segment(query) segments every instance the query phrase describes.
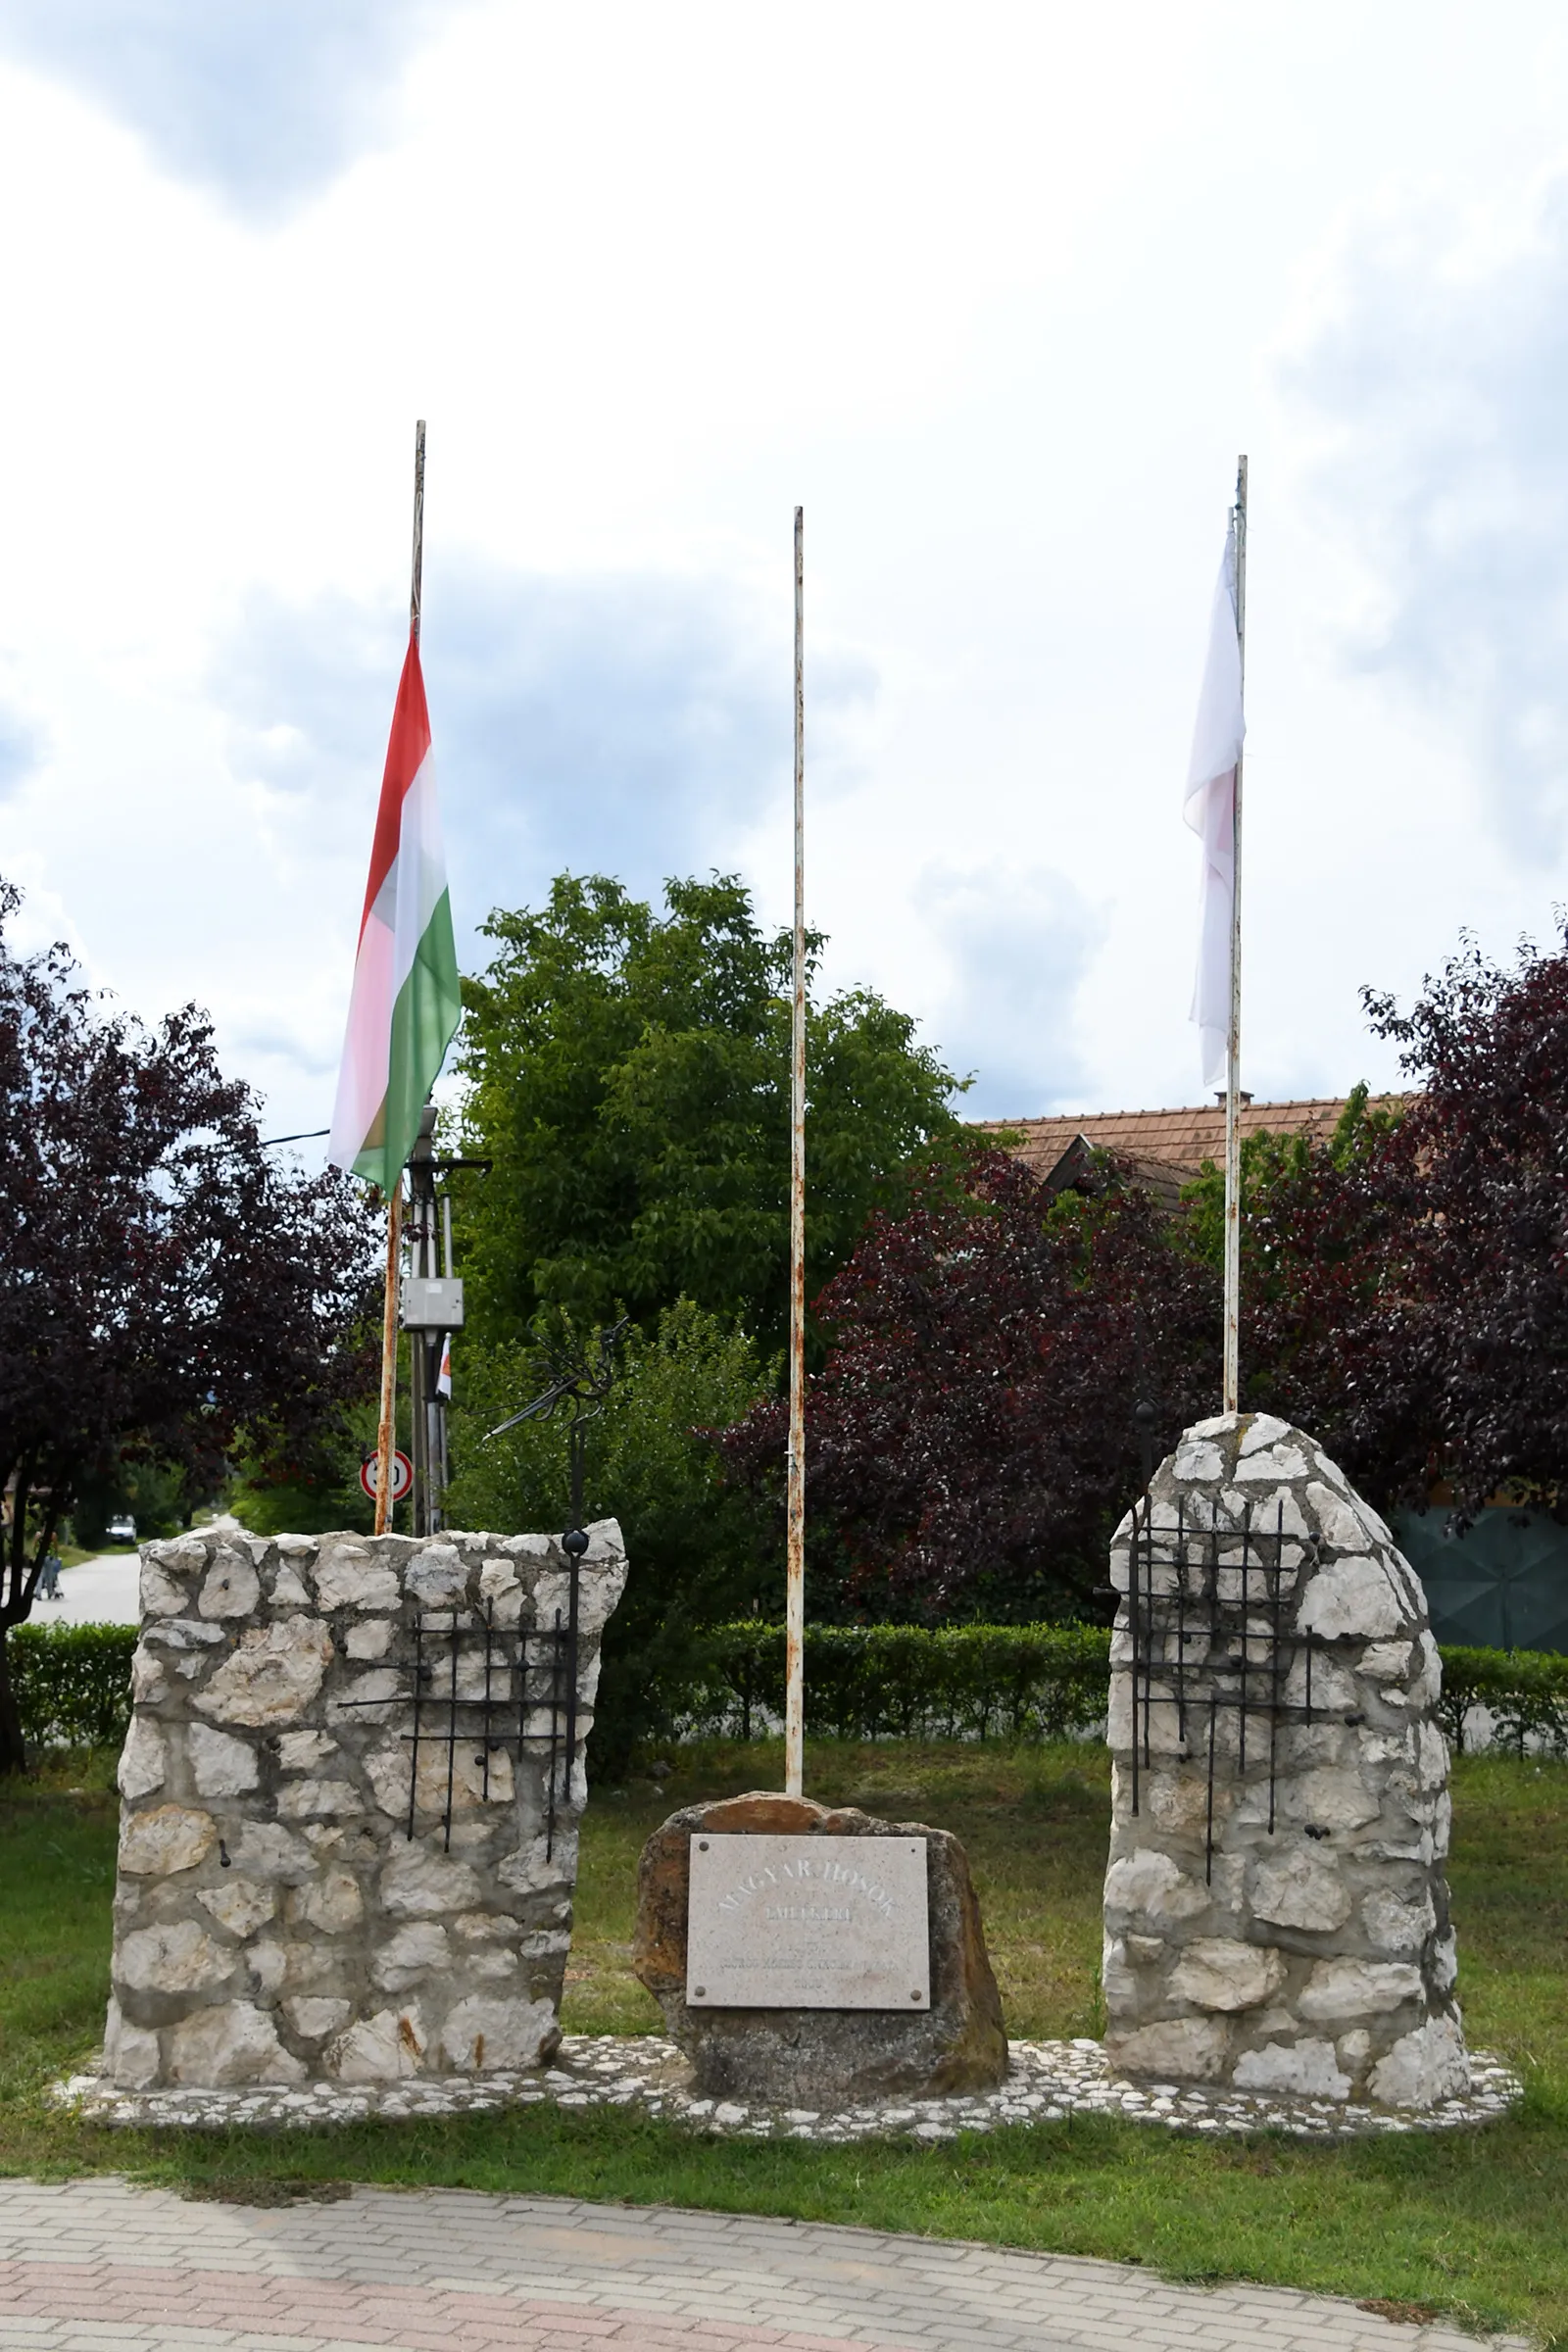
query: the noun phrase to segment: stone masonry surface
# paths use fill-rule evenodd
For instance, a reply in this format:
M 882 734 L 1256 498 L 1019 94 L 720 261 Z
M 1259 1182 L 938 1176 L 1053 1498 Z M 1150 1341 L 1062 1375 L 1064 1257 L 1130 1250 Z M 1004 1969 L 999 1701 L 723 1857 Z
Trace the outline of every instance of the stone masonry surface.
M 133 1714 L 119 1772 L 122 1802 L 105 2071 L 120 2089 L 374 2084 L 514 2070 L 547 2062 L 557 2043 L 601 1635 L 624 1585 L 626 1558 L 614 1521 L 596 1523 L 579 1574 L 575 1701 L 557 1631 L 570 1622 L 570 1565 L 554 1538 L 449 1534 L 432 1541 L 344 1534 L 266 1540 L 224 1529 L 142 1547 L 141 1633 L 132 1667 Z
M 1208 2288 L 1171 2282 L 1129 2265 L 750 2217 L 446 2190 L 354 2190 L 351 2201 L 269 2209 L 202 2202 L 101 2178 L 57 2183 L 0 2182 L 0 2345 L 21 2352 L 337 2352 L 366 2344 L 412 2352 L 581 2352 L 600 2343 L 620 2352 L 1101 2352 L 1111 2341 L 1138 2352 L 1476 2352 L 1477 2339 L 1443 2326 L 1403 2326 L 1347 2301 L 1238 2282 Z M 1522 2338 L 1498 2338 L 1495 2352 L 1527 2352 Z
M 395 2083 L 126 2091 L 95 2073 L 74 2077 L 56 2086 L 55 2097 L 89 2121 L 113 2127 L 307 2131 L 370 2118 L 413 2121 L 535 2104 L 628 2107 L 696 2131 L 727 2137 L 795 2139 L 832 2144 L 893 2138 L 942 2142 L 963 2132 L 1054 2123 L 1072 2115 L 1105 2114 L 1178 2133 L 1233 2135 L 1271 2131 L 1318 2140 L 1479 2126 L 1506 2113 L 1522 2096 L 1522 2082 L 1502 2061 L 1475 2052 L 1468 2091 L 1416 2112 L 1277 2091 L 1240 2092 L 1228 2087 L 1167 2082 L 1139 2085 L 1111 2077 L 1102 2045 L 1095 2041 L 1011 2043 L 1004 2080 L 996 2088 L 920 2097 L 893 2094 L 833 2099 L 831 2079 L 816 2081 L 813 2104 L 704 2094 L 678 2045 L 661 2036 L 566 2036 L 546 2069 L 476 2077 L 416 2078 Z
M 1189 1431 L 1112 1541 L 1111 1579 L 1122 1595 L 1113 1642 L 1108 1740 L 1113 1752 L 1113 1825 L 1105 1889 L 1104 1987 L 1108 2054 L 1117 2073 L 1319 2101 L 1356 2101 L 1417 2112 L 1466 2095 L 1471 2076 L 1454 1990 L 1457 1965 L 1445 1870 L 1450 1816 L 1447 1746 L 1434 1714 L 1442 1672 L 1420 1584 L 1380 1520 L 1309 1436 L 1264 1415 L 1206 1420 Z

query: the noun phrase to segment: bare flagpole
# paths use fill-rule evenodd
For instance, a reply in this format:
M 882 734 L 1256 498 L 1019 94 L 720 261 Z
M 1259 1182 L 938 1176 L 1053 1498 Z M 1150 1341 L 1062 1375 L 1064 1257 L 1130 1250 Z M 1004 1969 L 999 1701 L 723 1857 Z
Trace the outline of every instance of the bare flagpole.
M 386 1254 L 374 1531 L 378 1536 L 387 1532 L 392 1510 L 392 1457 L 394 1448 L 395 1401 L 402 1200 L 401 1170 L 387 1199 L 388 1230 Z M 412 640 L 416 645 L 419 637 L 422 571 L 422 541 L 426 421 L 416 421 L 410 618 Z
M 1241 1013 L 1243 778 L 1243 749 L 1238 746 L 1233 800 L 1233 858 L 1225 1149 L 1223 1408 L 1228 1415 L 1239 1412 L 1239 1343 L 1241 1208 L 1240 1047 Z M 1246 454 L 1238 459 L 1235 510 L 1236 612 L 1243 690 L 1245 695 L 1246 585 L 1249 470 Z
M 795 633 L 794 648 L 794 906 L 791 1133 L 789 1373 L 790 1393 L 787 1514 L 785 1775 L 787 1794 L 802 1795 L 804 1777 L 804 1586 L 805 1476 L 804 1432 L 806 1008 L 806 969 L 804 856 L 804 509 L 796 507 L 794 533 Z

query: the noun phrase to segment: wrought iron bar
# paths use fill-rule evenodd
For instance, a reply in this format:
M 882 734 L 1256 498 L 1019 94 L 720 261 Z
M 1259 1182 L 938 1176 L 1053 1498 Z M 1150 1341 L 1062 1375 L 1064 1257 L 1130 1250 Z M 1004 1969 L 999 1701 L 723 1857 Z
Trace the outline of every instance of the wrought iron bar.
M 561 1613 L 558 1607 L 555 1613 L 555 1641 L 552 1653 L 550 1696 L 551 1721 L 547 1780 L 547 1859 L 553 1855 L 556 1809 L 556 1794 L 559 1714 L 559 1676 L 561 1642 Z M 569 1773 L 570 1761 L 568 1753 L 567 1768 Z
M 564 1545 L 569 1557 L 568 1592 L 567 1654 L 574 1660 L 577 1654 L 579 1636 L 581 1560 L 588 1547 L 587 1534 L 578 1525 L 564 1537 Z M 577 1724 L 577 1680 L 574 1671 L 567 1681 L 565 1695 L 565 1751 L 564 1800 L 569 1806 L 571 1799 L 571 1777 L 574 1769 Z
M 519 1629 L 514 1660 L 497 1644 L 493 1606 L 488 1599 L 478 1625 L 461 1623 L 456 1612 L 450 1625 L 436 1626 L 417 1616 L 412 1627 L 416 1654 L 410 1692 L 337 1702 L 343 1708 L 387 1707 L 405 1701 L 413 1707 L 409 1728 L 398 1736 L 410 1744 L 410 1790 L 407 1835 L 412 1840 L 418 1814 L 418 1757 L 434 1742 L 446 1746 L 446 1794 L 442 1818 L 445 1850 L 450 1851 L 455 1799 L 455 1759 L 458 1746 L 477 1737 L 483 1800 L 490 1801 L 492 1751 L 510 1745 L 513 1735 L 498 1736 L 498 1719 L 512 1708 L 511 1677 L 517 1673 L 515 1745 L 519 1769 L 532 1743 L 546 1744 L 545 1799 L 548 1856 L 552 1856 L 559 1810 L 570 1805 L 570 1778 L 575 1737 L 575 1698 L 579 1660 L 580 1610 L 573 1611 L 564 1629 L 558 1608 L 553 1628 Z M 483 1662 L 483 1694 L 462 1695 L 464 1648 Z M 436 1695 L 440 1657 L 431 1651 L 443 1637 L 448 1642 L 444 1692 Z M 549 1708 L 549 1731 L 531 1732 L 528 1727 L 529 1713 L 541 1705 Z M 497 1690 L 498 1666 L 505 1669 L 506 1689 Z M 545 1677 L 544 1690 L 533 1687 Z
M 1131 1642 L 1129 1670 L 1131 1755 L 1131 1812 L 1136 1817 L 1140 1812 L 1139 1719 L 1138 1664 L 1139 1648 L 1137 1629 L 1141 1621 L 1139 1586 L 1139 1520 L 1140 1506 L 1146 1515 L 1152 1505 L 1147 1487 L 1141 1504 L 1134 1505 L 1129 1552 L 1128 1589 L 1129 1629 Z
M 1268 1834 L 1274 1836 L 1276 1825 L 1277 1769 L 1278 1735 L 1281 1707 L 1283 1583 L 1283 1503 L 1276 1505 L 1275 1559 L 1271 1619 L 1272 1635 L 1272 1701 L 1269 1725 L 1269 1805 Z
M 493 1660 L 493 1601 L 487 1596 L 484 1603 L 485 1648 L 484 1657 L 483 1744 L 481 1763 L 481 1782 L 482 1801 L 488 1802 L 491 1743 L 491 1703 Z
M 1313 1635 L 1290 1625 L 1291 1605 L 1312 1564 L 1311 1546 L 1301 1543 L 1298 1560 L 1287 1565 L 1283 1503 L 1275 1507 L 1272 1528 L 1262 1523 L 1250 1498 L 1231 1518 L 1216 1509 L 1206 1530 L 1191 1530 L 1181 1502 L 1170 1531 L 1155 1535 L 1152 1494 L 1146 1489 L 1131 1513 L 1125 1620 L 1132 1811 L 1140 1812 L 1154 1758 L 1156 1710 L 1174 1710 L 1176 1759 L 1191 1760 L 1190 1713 L 1196 1706 L 1208 1709 L 1205 1808 L 1206 1864 L 1211 1875 L 1216 1781 L 1267 1777 L 1269 1835 L 1276 1833 L 1282 1727 L 1312 1718 Z M 1302 1660 L 1304 1706 L 1289 1694 L 1296 1659 Z M 1234 1719 L 1234 1741 L 1226 1747 L 1225 1718 Z
M 1245 1777 L 1247 1763 L 1246 1744 L 1248 1705 L 1247 1678 L 1249 1663 L 1249 1543 L 1250 1502 L 1244 1505 L 1241 1555 L 1241 1632 L 1239 1695 L 1238 1767 L 1239 1777 Z
M 445 1850 L 450 1850 L 457 1734 L 459 1650 L 457 1617 L 454 1610 L 452 1634 L 449 1650 L 450 1673 L 449 1678 L 449 1715 L 447 1740 L 446 1799 L 443 1819 Z
M 422 1653 L 422 1621 L 416 1616 L 414 1624 L 415 1659 L 411 1762 L 411 1778 L 408 1837 L 412 1842 L 415 1833 L 420 1719 L 420 1702 L 426 1670 Z

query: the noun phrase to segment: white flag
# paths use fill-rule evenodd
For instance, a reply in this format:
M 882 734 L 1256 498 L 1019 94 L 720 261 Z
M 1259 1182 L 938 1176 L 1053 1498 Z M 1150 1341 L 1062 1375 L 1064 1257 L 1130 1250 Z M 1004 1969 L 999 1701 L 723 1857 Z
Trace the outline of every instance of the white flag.
M 1184 802 L 1184 817 L 1202 840 L 1199 956 L 1190 1017 L 1200 1029 L 1203 1084 L 1212 1085 L 1225 1069 L 1230 1015 L 1232 932 L 1235 886 L 1235 788 L 1245 732 L 1241 650 L 1237 601 L 1237 546 L 1233 516 L 1214 597 L 1209 643 Z

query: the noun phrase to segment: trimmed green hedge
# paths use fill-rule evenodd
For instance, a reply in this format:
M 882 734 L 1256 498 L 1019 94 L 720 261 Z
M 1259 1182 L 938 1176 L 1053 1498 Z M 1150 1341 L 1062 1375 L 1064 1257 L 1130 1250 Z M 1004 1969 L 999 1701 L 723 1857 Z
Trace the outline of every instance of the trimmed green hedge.
M 930 1629 L 903 1626 L 808 1629 L 806 1643 L 806 1706 L 808 1725 L 846 1740 L 905 1737 L 1028 1740 L 1087 1735 L 1104 1715 L 1107 1697 L 1109 1634 L 1105 1629 L 1029 1625 Z M 1444 1686 L 1439 1713 L 1452 1744 L 1462 1752 L 1464 1713 L 1478 1702 L 1492 1710 L 1497 1739 L 1521 1754 L 1534 1738 L 1555 1754 L 1568 1755 L 1568 1655 L 1443 1646 Z M 784 1635 L 781 1627 L 751 1621 L 718 1629 L 709 1638 L 707 1688 L 690 1711 L 691 1728 L 744 1739 L 783 1714 Z
M 934 1632 L 918 1627 L 812 1628 L 807 1641 L 807 1711 L 812 1726 L 841 1738 L 1058 1738 L 1088 1731 L 1104 1712 L 1109 1637 L 1102 1629 L 979 1626 Z M 114 1743 L 122 1740 L 129 1713 L 129 1667 L 137 1630 L 119 1626 L 23 1626 L 10 1637 L 11 1671 L 27 1740 L 41 1745 Z M 748 1738 L 784 1709 L 784 1629 L 751 1619 L 715 1630 L 703 1641 L 701 1669 L 681 1710 L 691 1730 Z
M 1085 1734 L 1105 1713 L 1109 1635 L 1104 1629 L 1039 1625 L 932 1628 L 894 1626 L 808 1629 L 805 1661 L 807 1722 L 841 1739 L 916 1738 L 999 1738 L 1012 1741 Z M 747 1739 L 766 1721 L 781 1718 L 784 1702 L 784 1630 L 753 1619 L 714 1630 L 708 1640 L 706 1687 L 691 1710 L 691 1728 Z
M 138 1636 L 135 1626 L 96 1624 L 58 1626 L 25 1624 L 11 1631 L 7 1642 L 11 1683 L 18 1701 L 24 1739 L 31 1744 L 58 1746 L 118 1745 L 123 1740 L 130 1712 L 130 1662 Z
M 808 1629 L 806 1646 L 806 1705 L 810 1727 L 841 1739 L 918 1738 L 1028 1740 L 1089 1735 L 1106 1711 L 1109 1634 L 1101 1628 L 1025 1625 L 930 1629 L 906 1626 Z M 27 1740 L 42 1745 L 119 1744 L 128 1722 L 133 1626 L 22 1626 L 8 1638 L 11 1674 Z M 1464 1712 L 1477 1702 L 1491 1709 L 1500 1740 L 1521 1754 L 1534 1738 L 1557 1754 L 1568 1755 L 1568 1655 L 1445 1646 L 1441 1718 L 1454 1747 L 1462 1749 Z M 715 1629 L 705 1640 L 701 1674 L 681 1712 L 692 1732 L 749 1739 L 783 1716 L 785 1634 L 780 1626 L 748 1620 Z

